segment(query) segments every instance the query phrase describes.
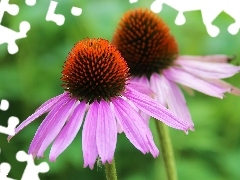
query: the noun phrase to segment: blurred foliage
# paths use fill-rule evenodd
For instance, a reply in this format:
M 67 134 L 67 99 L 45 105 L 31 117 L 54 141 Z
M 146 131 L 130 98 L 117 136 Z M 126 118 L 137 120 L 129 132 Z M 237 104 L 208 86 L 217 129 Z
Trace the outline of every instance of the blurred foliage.
M 5 12 L 2 24 L 17 31 L 20 22 L 26 20 L 30 22 L 31 26 L 28 37 L 17 41 L 19 52 L 14 55 L 8 55 L 6 44 L 0 46 L 0 99 L 8 99 L 11 107 L 6 112 L 0 111 L 1 125 L 7 126 L 8 117 L 15 115 L 22 121 L 32 113 L 37 107 L 48 99 L 62 92 L 60 77 L 63 63 L 68 53 L 76 42 L 86 37 L 100 37 L 110 40 L 122 14 L 132 8 L 141 7 L 149 8 L 153 0 L 141 0 L 131 5 L 128 0 L 100 1 L 95 0 L 89 1 L 59 1 L 56 12 L 64 15 L 66 19 L 64 25 L 58 26 L 53 22 L 47 22 L 45 18 L 49 5 L 48 1 L 37 1 L 36 5 L 32 7 L 27 6 L 23 1 L 10 0 L 11 3 L 16 3 L 21 7 L 18 15 L 14 17 Z M 204 179 L 219 180 L 231 180 L 240 179 L 240 128 L 240 98 L 229 94 L 222 100 L 210 97 L 197 92 L 192 96 L 185 94 L 195 125 L 195 132 L 190 132 L 187 137 L 182 131 L 170 130 L 175 153 L 179 179 L 189 179 L 200 180 Z M 184 25 L 178 26 L 174 24 L 177 11 L 164 4 L 163 9 L 159 14 L 169 26 L 179 43 L 180 54 L 204 55 L 209 54 L 220 54 L 237 55 L 237 59 L 232 62 L 239 65 L 240 59 L 240 33 L 234 36 L 227 32 L 227 27 L 235 21 L 225 13 L 221 13 L 213 23 L 222 29 L 216 38 L 212 38 L 208 35 L 202 20 L 200 11 L 184 12 L 187 20 Z M 132 146 L 124 134 L 119 134 L 115 156 L 119 180 L 166 179 L 161 155 L 155 160 L 150 154 L 144 155 Z M 50 162 L 50 172 L 39 175 L 42 180 L 49 179 L 68 180 L 83 179 L 105 179 L 104 166 L 95 166 L 94 171 L 83 167 L 83 162 L 81 146 L 81 130 L 76 139 L 59 157 L 55 163 L 48 161 L 49 150 L 45 153 L 45 157 L 36 161 L 36 165 L 43 161 Z M 9 162 L 12 168 L 8 176 L 19 180 L 26 164 L 17 161 L 15 155 L 20 150 L 27 151 L 35 132 L 43 117 L 41 117 L 22 131 L 8 143 L 6 139 L 6 135 L 0 134 L 1 149 L 0 162 Z M 77 17 L 71 15 L 70 10 L 72 6 L 82 7 L 83 11 L 81 16 Z M 240 74 L 226 80 L 240 88 Z M 156 135 L 154 124 L 151 120 L 150 124 L 152 131 Z M 155 142 L 159 144 L 156 137 Z

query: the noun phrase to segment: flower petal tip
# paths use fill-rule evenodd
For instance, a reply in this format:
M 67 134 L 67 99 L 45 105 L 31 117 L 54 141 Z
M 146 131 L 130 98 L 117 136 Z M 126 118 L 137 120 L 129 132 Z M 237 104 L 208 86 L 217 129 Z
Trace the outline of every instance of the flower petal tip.
M 237 56 L 235 53 L 234 55 L 228 56 L 227 57 L 227 61 L 230 62 L 238 57 Z
M 49 158 L 50 162 L 55 162 L 56 161 L 56 157 L 51 157 Z
M 94 164 L 90 164 L 92 165 L 88 164 L 84 164 L 83 167 L 83 168 L 87 168 L 89 166 L 89 167 L 92 171 L 94 168 Z
M 223 95 L 219 95 L 219 99 L 223 99 L 225 96 L 225 94 L 221 94 Z M 227 92 L 229 92 L 228 90 Z
M 109 159 L 108 158 L 107 163 L 112 164 L 113 159 L 111 159 L 113 158 Z M 103 164 L 104 164 L 104 163 L 103 162 Z
M 37 157 L 38 159 L 43 158 L 44 158 L 44 155 L 40 154 L 42 155 L 33 156 L 33 158 Z
M 194 131 L 195 131 L 194 125 L 191 125 L 188 127 L 189 128 L 184 131 L 184 132 L 187 136 L 189 132 L 189 130 Z
M 153 154 L 153 157 L 156 158 L 159 156 L 159 152 L 155 154 Z
M 101 159 L 102 164 L 106 164 L 108 162 L 110 165 L 111 163 L 110 164 L 109 161 L 105 159 L 103 160 Z
M 7 139 L 8 143 L 10 143 L 10 139 L 11 140 L 13 136 L 8 136 Z
M 240 96 L 240 89 L 235 87 L 232 87 L 230 93 L 234 95 Z
M 189 127 L 189 130 L 194 131 L 195 131 L 195 129 L 193 125 Z

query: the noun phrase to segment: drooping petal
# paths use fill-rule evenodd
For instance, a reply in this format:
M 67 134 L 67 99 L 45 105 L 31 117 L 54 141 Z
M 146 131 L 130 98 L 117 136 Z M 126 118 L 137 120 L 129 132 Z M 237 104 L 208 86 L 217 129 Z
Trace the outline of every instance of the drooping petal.
M 187 121 L 191 129 L 192 130 L 193 130 L 194 124 L 191 118 L 191 116 L 187 106 L 186 101 L 183 94 L 181 90 L 177 85 L 177 84 L 171 81 L 164 77 L 163 77 L 165 81 L 168 88 L 168 93 L 166 96 L 167 100 L 168 108 L 179 117 Z
M 76 99 L 72 99 L 64 106 L 66 107 L 62 107 L 59 109 L 59 113 L 55 114 L 53 118 L 54 118 L 52 122 L 49 122 L 49 126 L 48 129 L 46 129 L 47 136 L 42 143 L 41 147 L 40 148 L 38 153 L 38 157 L 43 156 L 43 154 L 46 149 L 53 141 L 55 139 L 62 129 L 62 128 L 68 119 L 73 110 L 75 106 L 75 104 L 77 100 Z M 57 119 L 57 123 L 56 121 L 55 119 Z
M 98 109 L 97 127 L 96 134 L 96 140 L 98 152 L 102 162 L 104 164 L 107 162 L 111 163 L 113 158 L 116 147 L 117 139 L 117 132 L 116 121 L 112 111 L 111 110 L 109 105 L 106 101 L 102 100 L 103 101 L 100 101 Z
M 224 88 L 215 84 L 209 83 L 195 76 L 190 74 L 179 68 L 175 67 L 174 68 L 170 68 L 165 70 L 163 73 L 166 77 L 172 81 L 185 85 L 203 93 L 208 95 L 220 98 L 223 98 L 225 92 L 228 92 L 229 90 L 228 88 Z
M 168 107 L 171 111 L 172 112 L 179 117 L 187 121 L 188 122 L 191 129 L 192 131 L 193 129 L 193 122 L 187 106 L 186 103 L 185 99 L 180 89 L 175 83 L 170 81 L 163 76 L 164 75 L 160 76 L 159 74 L 154 73 L 151 77 L 150 79 L 150 83 L 152 88 L 156 94 L 156 97 L 153 98 L 166 107 Z
M 58 99 L 59 101 L 62 97 L 66 96 L 65 97 L 69 95 L 65 92 L 48 100 L 39 107 L 38 108 L 35 112 L 43 108 L 43 107 L 49 105 L 47 104 L 52 104 L 52 102 L 57 102 Z M 50 106 L 48 109 L 48 111 L 51 110 L 52 107 Z
M 150 78 L 150 85 L 155 94 L 154 99 L 158 102 L 164 106 L 168 105 L 167 104 L 166 99 L 166 92 L 165 92 L 167 88 L 164 80 L 163 77 L 156 73 L 153 73 Z
M 61 100 L 65 101 L 67 101 L 65 100 L 69 98 L 64 94 L 63 94 L 59 97 L 58 95 L 56 99 L 52 98 L 52 100 L 47 103 L 48 101 L 44 103 L 44 104 L 39 107 L 42 107 L 37 109 L 39 110 L 37 110 L 30 116 L 19 125 L 15 130 L 15 135 L 25 127 L 40 116 L 47 112 L 48 110 L 54 106 L 59 106 L 59 104 L 63 101 Z M 10 140 L 12 136 L 10 136 L 9 135 L 8 140 Z
M 65 104 L 62 105 L 59 109 L 53 116 L 49 121 L 44 121 L 43 124 L 41 124 L 37 133 L 35 136 L 42 136 L 41 140 L 38 142 L 38 146 L 36 147 L 41 147 L 34 150 L 37 151 L 37 157 L 42 157 L 45 150 L 56 137 L 59 133 L 64 125 L 73 109 L 76 99 L 71 99 L 70 101 Z
M 159 152 L 155 144 L 154 143 L 152 135 L 150 130 L 146 123 L 143 119 L 139 114 L 139 113 L 134 110 L 126 101 L 119 97 L 112 100 L 113 105 L 116 118 L 119 124 L 122 128 L 130 142 L 138 149 L 143 153 L 151 152 L 151 153 L 154 157 L 158 156 Z
M 76 101 L 76 99 L 72 99 L 64 106 L 59 109 L 59 113 L 58 111 L 54 116 L 51 123 L 49 120 L 49 122 L 46 126 L 45 133 L 43 129 L 43 133 L 47 136 L 45 138 L 41 143 L 40 141 L 41 146 L 39 150 L 37 155 L 38 157 L 42 157 L 44 152 L 47 148 L 53 141 L 57 136 L 61 130 L 67 120 L 73 109 Z M 48 130 L 51 129 L 50 131 Z
M 124 107 L 122 107 L 125 103 L 121 105 L 122 104 L 120 104 L 121 100 L 116 98 L 117 99 L 112 99 L 112 101 L 116 118 L 123 131 L 124 131 L 127 137 L 132 144 L 143 153 L 145 154 L 147 152 L 145 144 L 146 138 L 144 141 L 144 135 L 142 138 L 142 136 L 143 128 L 138 124 L 136 123 L 141 123 L 141 121 L 137 120 L 140 118 L 138 113 L 135 118 L 134 116 L 136 113 L 133 114 L 132 112 L 135 111 L 131 106 L 126 112 Z M 139 125 L 142 128 L 138 128 Z
M 213 55 L 199 56 L 194 56 L 188 55 L 180 56 L 175 60 L 188 60 L 199 61 L 204 62 L 219 63 L 227 63 L 236 57 L 234 56 L 229 56 L 221 54 L 215 54 L 217 55 Z
M 86 103 L 83 101 L 84 102 L 80 102 L 74 110 L 73 113 L 57 137 L 52 146 L 49 157 L 50 159 L 50 161 L 55 161 L 58 156 L 67 148 L 76 136 L 82 124 L 85 111 L 85 107 Z
M 135 111 L 139 113 L 142 118 L 143 118 L 148 125 L 150 118 L 150 116 L 148 114 L 140 110 L 132 101 L 127 99 L 127 98 L 123 97 L 121 97 L 126 99 L 124 100 L 127 100 L 128 104 L 131 105 L 131 106 Z
M 206 78 L 215 79 L 219 79 L 226 78 L 230 77 L 239 72 L 240 72 L 240 66 L 235 66 L 230 64 L 222 63 L 218 63 L 202 62 L 198 61 L 182 60 L 178 60 L 174 62 L 179 65 L 186 71 L 196 76 Z
M 183 120 L 179 118 L 165 107 L 154 100 L 145 95 L 138 92 L 128 87 L 127 88 L 125 95 L 129 100 L 133 101 L 136 106 L 142 111 L 161 121 L 167 125 L 173 128 L 175 128 L 187 132 L 190 127 L 189 126 L 186 120 Z
M 93 169 L 94 165 L 98 155 L 97 147 L 96 142 L 96 133 L 98 117 L 98 102 L 96 101 L 94 101 L 89 107 L 88 113 L 87 113 L 84 124 L 82 134 L 82 146 L 84 161 L 84 167 L 90 166 L 90 169 Z
M 229 89 L 229 90 L 228 92 L 234 95 L 240 96 L 240 89 L 222 80 L 218 79 L 206 79 L 207 82 L 216 84 L 221 87 L 224 88 Z
M 44 141 L 43 140 L 46 136 L 46 134 L 41 133 L 40 128 L 41 127 L 45 124 L 46 124 L 46 122 L 50 121 L 58 111 L 59 109 L 62 105 L 60 103 L 59 105 L 52 109 L 47 115 L 38 128 L 31 143 L 29 148 L 28 153 L 33 155 L 34 157 L 36 156 L 41 145 L 40 142 Z M 66 103 L 65 101 L 64 103 Z

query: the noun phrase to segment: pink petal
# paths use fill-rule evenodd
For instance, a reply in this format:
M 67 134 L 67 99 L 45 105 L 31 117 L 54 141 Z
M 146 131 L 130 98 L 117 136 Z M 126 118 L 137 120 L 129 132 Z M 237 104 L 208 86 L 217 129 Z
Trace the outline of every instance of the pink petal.
M 106 101 L 102 100 L 103 101 L 100 101 L 98 109 L 97 127 L 96 134 L 96 140 L 98 152 L 102 162 L 104 164 L 107 162 L 111 163 L 113 158 L 116 147 L 117 139 L 117 129 L 115 117 L 114 117 L 109 105 Z
M 151 153 L 154 157 L 158 156 L 159 152 L 155 144 L 154 143 L 153 138 L 151 132 L 149 128 L 143 119 L 126 101 L 121 98 L 116 98 L 112 100 L 112 101 L 116 118 L 119 124 L 122 128 L 130 142 L 138 149 L 144 154 L 150 151 Z
M 180 88 L 173 82 L 168 80 L 167 78 L 163 77 L 165 81 L 167 87 L 168 87 L 167 91 L 168 93 L 166 96 L 168 104 L 168 108 L 179 117 L 187 121 L 192 131 L 194 128 L 194 124 L 191 118 L 191 116 L 187 106 L 186 101 L 182 92 Z
M 133 76 L 135 77 L 132 76 L 130 80 L 131 82 L 135 82 L 143 84 L 148 87 L 149 87 L 149 81 L 147 77 L 143 75 L 144 76 L 139 77 Z
M 240 72 L 240 67 L 229 64 L 222 63 L 218 63 L 202 62 L 198 61 L 182 60 L 178 60 L 174 62 L 179 65 L 186 71 L 196 76 L 206 78 L 215 79 L 219 79 L 226 78 L 230 77 L 239 72 Z
M 136 90 L 140 92 L 149 96 L 153 96 L 154 94 L 154 93 L 150 87 L 148 82 L 148 84 L 144 84 L 137 82 L 136 82 L 132 80 L 132 81 L 130 80 L 128 85 L 126 85 L 131 87 L 131 88 Z
M 138 92 L 132 89 L 128 88 L 126 89 L 125 95 L 129 100 L 133 101 L 136 106 L 142 111 L 157 119 L 161 121 L 167 125 L 173 128 L 175 128 L 187 132 L 189 128 L 189 126 L 186 120 L 183 120 L 179 118 L 170 111 L 165 107 L 154 100 L 145 95 Z
M 32 156 L 36 156 L 41 145 L 39 142 L 44 140 L 42 139 L 44 139 L 46 135 L 42 133 L 43 132 L 39 130 L 40 128 L 41 127 L 49 121 L 53 119 L 54 115 L 58 112 L 60 107 L 62 106 L 61 102 L 65 103 L 67 102 L 60 101 L 59 102 L 58 106 L 55 106 L 47 115 L 38 128 L 30 145 L 28 153 L 34 155 Z
M 156 95 L 154 99 L 156 99 L 156 101 L 169 108 L 171 112 L 172 112 L 179 117 L 187 121 L 189 125 L 191 130 L 193 130 L 194 125 L 193 124 L 185 99 L 179 87 L 174 83 L 170 81 L 163 76 L 161 76 L 158 74 L 154 73 L 151 77 L 150 80 L 150 84 Z
M 72 116 L 69 119 L 66 124 L 61 131 L 54 142 L 50 152 L 50 161 L 55 161 L 58 156 L 68 147 L 76 136 L 80 128 L 83 121 L 83 120 L 85 109 L 86 102 L 81 102 L 75 109 L 73 112 Z
M 150 117 L 147 113 L 140 111 L 138 107 L 130 100 L 126 99 L 129 105 L 131 105 L 131 106 L 135 111 L 139 113 L 142 118 L 143 118 L 148 125 L 150 118 Z
M 59 106 L 60 107 L 57 106 L 52 110 L 55 114 L 51 113 L 51 115 L 45 118 L 45 119 L 41 124 L 38 129 L 30 146 L 29 151 L 30 154 L 37 155 L 37 157 L 42 157 L 44 152 L 49 145 L 55 138 L 61 130 L 67 119 L 73 108 L 76 101 L 76 99 L 69 99 L 69 101 Z
M 93 168 L 98 155 L 97 147 L 96 142 L 96 133 L 98 117 L 98 102 L 96 101 L 94 101 L 89 107 L 88 113 L 87 113 L 85 121 L 83 128 L 82 137 L 82 146 L 84 161 L 84 167 L 85 167 L 89 166 L 91 170 Z
M 123 130 L 117 121 L 117 131 L 120 135 L 123 131 Z
M 150 85 L 155 94 L 154 99 L 157 99 L 155 100 L 164 106 L 167 106 L 166 97 L 166 93 L 168 92 L 165 92 L 167 88 L 167 87 L 163 78 L 163 76 L 158 75 L 160 74 L 154 73 L 153 73 L 150 78 Z
M 179 83 L 201 92 L 214 97 L 223 98 L 224 94 L 224 93 L 229 91 L 229 89 L 218 86 L 215 84 L 209 83 L 184 71 L 182 69 L 175 67 L 174 68 L 170 68 L 164 71 L 164 75 L 169 79 L 172 81 Z
M 58 113 L 55 114 L 54 119 L 51 123 L 50 121 L 49 124 L 45 132 L 47 135 L 45 139 L 44 139 L 40 148 L 38 152 L 38 157 L 43 156 L 44 151 L 45 151 L 50 144 L 57 136 L 62 129 L 62 128 L 66 122 L 69 116 L 72 112 L 75 106 L 76 100 L 77 99 L 72 99 L 69 103 L 65 105 L 65 107 L 60 108 Z
M 65 97 L 67 97 L 69 95 L 65 92 L 48 100 L 39 107 L 35 112 L 43 108 L 43 107 L 49 105 L 47 104 L 52 104 L 52 102 L 56 102 L 62 98 Z M 50 106 L 48 110 L 52 108 Z
M 213 55 L 199 56 L 192 56 L 190 55 L 180 56 L 175 60 L 189 60 L 198 61 L 205 62 L 220 63 L 227 63 L 236 57 L 234 56 L 229 56 L 221 54 L 215 54 L 217 55 Z
M 64 93 L 60 95 L 60 96 L 61 97 L 57 96 L 56 97 L 51 99 L 51 101 L 48 101 L 44 103 L 44 104 L 39 107 L 42 107 L 37 109 L 39 110 L 37 110 L 30 116 L 19 125 L 15 130 L 15 135 L 20 131 L 26 126 L 36 119 L 37 118 L 48 111 L 48 110 L 54 106 L 58 106 L 60 103 L 58 102 L 66 101 L 68 97 L 64 95 Z M 9 140 L 13 137 L 11 136 L 9 136 L 8 139 Z
M 221 87 L 224 88 L 229 89 L 229 90 L 228 92 L 234 95 L 235 95 L 239 96 L 240 94 L 240 89 L 222 80 L 216 79 L 206 79 L 207 82 L 211 83 L 216 84 Z

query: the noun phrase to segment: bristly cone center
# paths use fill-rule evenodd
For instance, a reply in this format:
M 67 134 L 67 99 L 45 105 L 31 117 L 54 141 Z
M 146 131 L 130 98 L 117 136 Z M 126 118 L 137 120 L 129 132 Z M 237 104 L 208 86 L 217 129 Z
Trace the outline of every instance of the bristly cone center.
M 178 47 L 174 37 L 170 34 L 168 26 L 164 22 L 159 16 L 155 14 L 151 11 L 147 9 L 134 9 L 136 10 L 131 10 L 123 15 L 113 37 L 112 43 L 116 46 L 129 66 L 131 75 L 138 76 L 147 75 L 145 76 L 150 77 L 153 72 L 161 73 L 161 71 L 167 68 L 171 65 L 178 54 Z
M 70 52 L 64 65 L 61 78 L 64 83 L 62 86 L 66 91 L 70 92 L 72 96 L 77 97 L 80 101 L 85 100 L 89 103 L 91 103 L 95 100 L 100 101 L 103 99 L 109 102 L 112 97 L 121 95 L 121 92 L 124 90 L 126 81 L 129 75 L 128 71 L 129 69 L 126 63 L 117 49 L 106 40 L 102 39 L 85 39 L 76 43 Z

